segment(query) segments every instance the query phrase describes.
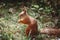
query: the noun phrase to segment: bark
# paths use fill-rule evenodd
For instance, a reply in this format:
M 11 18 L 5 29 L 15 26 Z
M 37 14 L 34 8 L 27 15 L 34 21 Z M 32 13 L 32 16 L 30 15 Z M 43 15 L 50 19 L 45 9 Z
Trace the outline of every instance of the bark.
M 56 28 L 49 28 L 47 27 L 40 30 L 41 35 L 42 34 L 46 34 L 50 36 L 55 36 L 56 37 L 60 36 L 60 29 Z

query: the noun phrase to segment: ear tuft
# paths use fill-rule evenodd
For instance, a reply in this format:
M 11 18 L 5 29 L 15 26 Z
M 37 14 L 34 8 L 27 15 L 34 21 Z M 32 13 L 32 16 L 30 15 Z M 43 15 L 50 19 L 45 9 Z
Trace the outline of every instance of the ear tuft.
M 26 10 L 24 8 L 23 10 L 26 15 Z
M 28 12 L 27 11 L 27 8 L 25 6 L 23 9 L 24 13 Z

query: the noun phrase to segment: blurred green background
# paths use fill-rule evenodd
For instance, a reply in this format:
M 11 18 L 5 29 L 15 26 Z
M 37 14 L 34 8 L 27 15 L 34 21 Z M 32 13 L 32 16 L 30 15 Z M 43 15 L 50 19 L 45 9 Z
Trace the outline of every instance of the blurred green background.
M 38 24 L 38 30 L 39 30 L 47 26 L 50 27 L 56 27 L 56 25 L 59 29 L 60 25 L 60 0 L 1 0 L 0 3 L 0 40 L 30 40 L 29 36 L 28 38 L 27 38 L 24 33 L 26 32 L 24 31 L 26 27 L 26 25 L 22 24 L 20 24 L 17 22 L 19 18 L 18 15 L 22 10 L 24 6 L 26 6 L 27 12 L 28 14 L 37 20 Z M 56 40 L 56 38 L 52 37 L 47 36 L 49 35 L 39 34 L 41 35 L 37 36 L 37 40 Z

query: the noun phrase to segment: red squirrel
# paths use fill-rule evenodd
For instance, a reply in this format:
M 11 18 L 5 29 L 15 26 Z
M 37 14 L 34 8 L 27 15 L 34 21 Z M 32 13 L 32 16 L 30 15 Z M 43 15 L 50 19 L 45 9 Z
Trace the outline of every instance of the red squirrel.
M 34 17 L 29 16 L 26 10 L 24 10 L 19 14 L 20 20 L 19 18 L 18 22 L 21 23 L 29 25 L 27 26 L 25 32 L 27 37 L 28 36 L 33 36 L 38 34 L 38 27 L 36 19 L 32 18 Z
M 18 22 L 21 23 L 29 25 L 27 26 L 25 32 L 26 36 L 34 36 L 40 33 L 43 34 L 47 34 L 51 36 L 52 35 L 56 36 L 60 36 L 60 29 L 55 28 L 51 28 L 47 27 L 42 29 L 42 31 L 41 29 L 39 33 L 38 28 L 38 27 L 36 19 L 32 18 L 34 17 L 29 16 L 26 10 L 24 10 L 19 14 L 20 20 L 19 18 Z

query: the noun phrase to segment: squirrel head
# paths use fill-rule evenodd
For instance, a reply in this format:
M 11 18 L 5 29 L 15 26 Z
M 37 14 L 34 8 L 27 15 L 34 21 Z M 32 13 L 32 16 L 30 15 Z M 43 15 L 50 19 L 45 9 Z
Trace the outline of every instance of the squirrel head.
M 24 8 L 21 13 L 19 15 L 20 19 L 18 21 L 19 23 L 28 24 L 30 23 L 29 15 L 28 15 L 26 10 Z

